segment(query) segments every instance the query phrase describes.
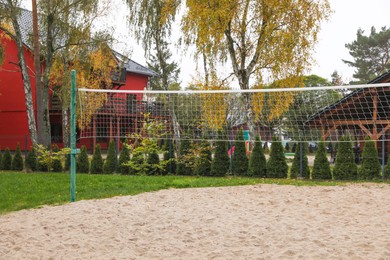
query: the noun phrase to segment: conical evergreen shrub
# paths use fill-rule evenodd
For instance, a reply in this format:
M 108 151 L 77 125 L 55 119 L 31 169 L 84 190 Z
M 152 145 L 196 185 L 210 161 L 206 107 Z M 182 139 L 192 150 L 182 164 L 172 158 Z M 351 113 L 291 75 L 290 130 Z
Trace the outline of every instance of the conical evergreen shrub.
M 23 164 L 23 160 L 20 148 L 20 147 L 19 143 L 16 147 L 16 150 L 14 156 L 12 160 L 12 170 L 18 171 L 22 171 L 24 167 Z
M 129 174 L 129 166 L 124 164 L 128 164 L 130 161 L 130 153 L 127 145 L 123 143 L 122 148 L 119 156 L 118 165 L 120 173 L 125 175 Z
M 0 170 L 2 170 L 2 164 L 3 154 L 1 150 L 0 151 Z
M 129 170 L 129 174 L 132 175 L 142 175 L 146 174 L 145 171 L 144 163 L 145 159 L 144 158 L 144 154 L 142 150 L 137 148 L 133 150 L 132 156 L 130 160 Z
M 191 144 L 189 140 L 187 139 L 183 139 L 180 144 L 180 154 L 179 159 L 177 165 L 176 171 L 178 175 L 193 175 L 193 171 L 191 167 L 190 166 L 191 163 L 188 158 L 191 152 Z
M 111 174 L 115 172 L 116 170 L 116 152 L 115 143 L 113 140 L 109 142 L 109 143 L 106 160 L 104 162 L 104 173 L 107 174 Z
M 12 170 L 12 156 L 10 151 L 8 147 L 7 147 L 4 153 L 2 163 L 2 169 L 5 170 Z
M 200 152 L 195 164 L 194 174 L 198 176 L 210 176 L 211 174 L 211 166 L 212 156 L 210 143 L 207 141 L 203 141 L 200 146 L 201 148 Z
M 249 162 L 248 158 L 246 154 L 246 150 L 244 138 L 242 129 L 240 129 L 236 134 L 234 145 L 234 150 L 232 162 L 232 173 L 235 175 L 239 176 L 243 176 L 248 174 L 248 170 Z
M 103 173 L 103 161 L 101 153 L 100 145 L 98 144 L 97 144 L 94 150 L 93 158 L 92 159 L 91 164 L 91 168 L 90 170 L 91 174 L 99 174 Z
M 282 143 L 277 139 L 273 137 L 273 142 L 272 142 L 270 151 L 270 155 L 269 159 L 267 163 L 267 177 L 272 178 L 287 178 L 288 172 L 288 167 L 285 156 L 284 155 L 284 151 Z
M 228 144 L 226 141 L 222 140 L 222 134 L 220 131 L 219 135 L 219 139 L 221 140 L 216 141 L 216 145 L 215 149 L 214 158 L 212 159 L 211 168 L 211 176 L 225 176 L 229 170 L 230 164 L 230 159 L 228 153 Z
M 149 175 L 159 175 L 161 172 L 159 166 L 160 161 L 157 149 L 150 149 L 149 153 L 147 157 L 146 164 L 147 171 L 146 174 Z
M 52 160 L 52 171 L 55 172 L 62 172 L 63 169 L 61 160 L 59 155 L 55 155 Z M 56 153 L 60 152 L 59 151 L 59 149 L 57 145 L 55 143 L 53 147 L 53 152 Z
M 77 173 L 89 173 L 90 164 L 89 162 L 87 149 L 85 145 L 84 144 L 81 148 L 80 152 L 77 156 L 76 165 L 76 169 Z
M 371 138 L 367 137 L 363 148 L 361 165 L 359 169 L 358 168 L 358 173 L 357 178 L 360 180 L 371 180 L 375 179 L 380 178 L 381 174 L 381 165 L 378 159 L 378 154 L 374 141 L 373 141 L 369 139 Z
M 326 155 L 326 150 L 324 142 L 320 142 L 315 156 L 312 174 L 312 179 L 322 179 L 326 180 L 327 179 L 332 179 L 330 164 Z
M 27 157 L 25 162 L 26 168 L 27 170 L 36 171 L 38 170 L 37 156 L 36 151 L 34 147 L 32 147 L 30 151 L 27 153 Z
M 266 175 L 266 159 L 262 148 L 262 144 L 259 136 L 256 136 L 256 139 L 255 144 L 250 157 L 249 164 L 249 168 L 248 172 L 250 176 L 259 177 L 265 177 Z
M 307 158 L 308 148 L 307 143 L 303 143 L 301 142 L 297 145 L 296 149 L 290 172 L 290 178 L 296 178 L 300 176 L 300 172 L 301 164 L 300 166 L 301 160 L 301 145 L 302 147 L 302 177 L 306 179 L 310 179 L 310 170 L 308 162 L 308 156 Z
M 384 179 L 389 180 L 390 180 L 390 155 L 387 160 L 387 163 L 384 170 Z
M 334 169 L 333 176 L 335 180 L 356 180 L 357 176 L 357 166 L 355 163 L 355 158 L 351 142 L 349 136 L 343 136 L 340 140 L 337 145 L 337 151 Z
M 174 152 L 174 148 L 173 144 L 172 139 L 169 138 L 165 143 L 163 158 L 166 163 L 165 166 L 165 170 L 164 168 L 163 174 L 175 174 L 176 172 L 176 161 Z

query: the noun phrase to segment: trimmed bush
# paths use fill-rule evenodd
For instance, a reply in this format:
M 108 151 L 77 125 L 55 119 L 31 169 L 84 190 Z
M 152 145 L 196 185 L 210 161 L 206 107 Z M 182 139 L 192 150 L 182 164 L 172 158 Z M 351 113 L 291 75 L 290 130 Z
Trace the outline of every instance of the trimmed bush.
M 191 161 L 189 157 L 191 156 L 191 144 L 189 140 L 187 139 L 185 139 L 181 141 L 180 146 L 180 154 L 179 159 L 177 164 L 176 173 L 179 175 L 193 175 L 193 171 L 190 165 L 191 165 Z
M 109 142 L 109 143 L 106 160 L 104 162 L 104 173 L 107 174 L 111 174 L 115 172 L 116 170 L 116 152 L 115 143 L 113 140 Z
M 119 157 L 118 164 L 120 173 L 125 175 L 129 174 L 129 166 L 124 164 L 128 164 L 130 160 L 130 153 L 127 145 L 125 144 L 123 144 L 122 147 Z
M 256 136 L 255 146 L 254 146 L 249 162 L 249 168 L 248 172 L 250 176 L 261 177 L 265 177 L 266 175 L 266 159 L 262 148 L 262 144 L 259 136 Z
M 380 178 L 381 174 L 381 165 L 378 159 L 378 154 L 375 145 L 374 141 L 373 141 L 369 139 L 371 138 L 367 137 L 363 148 L 361 165 L 359 169 L 358 170 L 357 178 L 360 180 L 371 180 L 375 179 Z
M 2 170 L 2 163 L 3 155 L 1 149 L 0 151 L 0 170 Z
M 16 148 L 15 154 L 12 160 L 12 170 L 21 171 L 22 171 L 24 167 L 23 162 L 22 153 L 21 155 L 20 145 L 18 144 Z
M 337 151 L 334 169 L 333 176 L 335 180 L 356 180 L 357 176 L 357 166 L 355 162 L 354 154 L 351 142 L 349 137 L 343 136 L 338 143 L 337 147 Z
M 297 146 L 295 152 L 295 153 L 290 172 L 290 178 L 296 178 L 301 175 L 300 174 L 300 170 L 301 166 L 300 164 L 301 158 L 301 145 L 302 147 L 302 177 L 308 179 L 310 178 L 310 169 L 308 163 L 308 156 L 307 158 L 308 148 L 307 143 L 305 143 L 299 142 Z
M 144 155 L 143 150 L 138 147 L 139 148 L 134 149 L 133 152 L 132 156 L 130 160 L 129 170 L 129 174 L 134 175 L 143 175 L 145 174 L 144 159 Z
M 387 163 L 384 170 L 385 179 L 390 180 L 390 157 L 389 155 L 387 162 Z
M 4 153 L 2 163 L 2 169 L 5 170 L 12 170 L 12 156 L 8 147 L 7 147 Z
M 61 160 L 59 155 L 55 155 L 52 160 L 52 171 L 55 172 L 62 172 L 63 169 Z M 58 153 L 60 151 L 57 145 L 55 143 L 53 147 L 53 152 L 56 153 Z
M 249 162 L 248 158 L 246 154 L 246 150 L 244 138 L 242 129 L 240 129 L 236 134 L 234 145 L 234 150 L 232 162 L 232 171 L 233 175 L 241 176 L 249 174 L 248 173 L 248 167 Z
M 87 149 L 85 145 L 84 144 L 81 148 L 80 152 L 77 156 L 76 165 L 76 169 L 78 173 L 89 173 L 90 163 L 88 157 Z
M 214 158 L 212 159 L 211 168 L 210 172 L 211 176 L 225 176 L 229 170 L 230 160 L 229 156 L 228 155 L 228 146 L 227 142 L 222 140 L 218 140 L 216 143 Z M 222 138 L 222 134 L 220 133 L 219 135 L 221 139 Z
M 272 142 L 270 151 L 270 155 L 269 159 L 267 163 L 267 177 L 272 178 L 287 178 L 288 172 L 288 167 L 285 156 L 284 155 L 284 151 L 282 143 L 277 139 L 273 137 L 273 142 Z
M 165 168 L 163 172 L 163 174 L 175 174 L 176 172 L 176 161 L 174 152 L 174 148 L 173 144 L 172 139 L 168 139 L 165 143 L 165 150 L 163 156 L 164 156 Z
M 211 174 L 211 166 L 212 156 L 210 143 L 207 141 L 203 141 L 200 146 L 200 149 L 199 156 L 196 161 L 195 165 L 194 174 L 198 176 L 210 176 Z
M 146 165 L 146 174 L 149 175 L 158 175 L 161 173 L 159 165 L 160 161 L 157 149 L 150 149 L 148 156 L 147 154 Z
M 27 153 L 27 157 L 25 162 L 26 168 L 27 170 L 36 171 L 38 170 L 38 166 L 37 157 L 36 151 L 34 147 L 32 147 L 32 149 Z
M 94 150 L 93 158 L 92 159 L 91 164 L 91 168 L 90 170 L 91 174 L 99 174 L 103 173 L 103 161 L 101 153 L 100 145 L 98 144 L 97 144 Z
M 326 150 L 324 142 L 320 142 L 315 156 L 312 174 L 312 179 L 331 179 L 332 177 L 331 173 L 330 164 L 326 155 Z

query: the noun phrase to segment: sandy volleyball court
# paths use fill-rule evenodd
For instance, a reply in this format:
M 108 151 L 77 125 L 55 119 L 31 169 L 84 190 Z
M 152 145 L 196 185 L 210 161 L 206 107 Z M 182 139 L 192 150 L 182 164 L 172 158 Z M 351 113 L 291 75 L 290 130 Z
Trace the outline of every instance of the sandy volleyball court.
M 347 186 L 331 187 L 307 187 L 264 185 L 233 187 L 168 190 L 138 195 L 91 201 L 81 201 L 67 205 L 15 212 L 0 217 L 0 259 L 301 259 L 390 259 L 390 185 L 378 184 L 356 184 Z

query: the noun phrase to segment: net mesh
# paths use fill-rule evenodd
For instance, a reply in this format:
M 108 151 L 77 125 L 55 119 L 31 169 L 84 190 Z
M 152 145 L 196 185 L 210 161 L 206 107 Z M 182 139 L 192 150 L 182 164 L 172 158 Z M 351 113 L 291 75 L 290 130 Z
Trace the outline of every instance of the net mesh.
M 130 138 L 135 134 L 142 134 L 155 135 L 160 138 L 174 138 L 197 140 L 212 140 L 217 139 L 233 140 L 236 132 L 242 128 L 247 138 L 254 139 L 254 135 L 259 135 L 262 141 L 271 141 L 274 135 L 284 140 L 313 142 L 324 141 L 338 141 L 342 135 L 348 134 L 356 141 L 364 141 L 367 135 L 373 140 L 390 140 L 390 134 L 385 134 L 390 127 L 390 84 L 374 84 L 368 85 L 333 87 L 318 87 L 295 89 L 270 89 L 239 91 L 124 91 L 79 89 L 78 116 L 78 122 L 80 138 Z M 158 130 L 152 131 L 144 131 L 152 125 Z

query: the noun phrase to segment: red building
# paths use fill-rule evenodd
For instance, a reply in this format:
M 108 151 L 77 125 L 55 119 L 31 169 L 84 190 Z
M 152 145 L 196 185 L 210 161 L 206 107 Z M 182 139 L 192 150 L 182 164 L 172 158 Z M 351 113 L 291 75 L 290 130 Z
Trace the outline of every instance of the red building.
M 31 147 L 30 136 L 28 126 L 22 75 L 18 64 L 17 47 L 14 40 L 1 37 L 1 42 L 5 49 L 4 61 L 0 68 L 0 151 L 8 147 L 13 151 L 17 144 L 20 143 L 22 151 Z M 131 60 L 124 57 L 117 52 L 113 52 L 118 62 L 123 63 L 123 70 L 114 80 L 112 88 L 116 89 L 131 90 L 144 90 L 148 85 L 149 79 L 157 74 L 153 71 Z M 32 15 L 30 11 L 22 9 L 20 23 L 24 44 L 24 54 L 29 71 L 31 83 L 35 114 L 36 116 L 35 72 L 33 60 L 32 47 L 28 40 L 32 32 Z M 51 95 L 50 106 L 50 116 L 52 136 L 52 142 L 62 145 L 62 119 L 61 106 L 59 102 L 58 97 Z M 93 137 L 88 139 L 78 139 L 78 146 L 85 144 L 88 148 L 92 148 L 99 140 L 97 134 Z M 109 124 L 103 128 L 113 131 L 115 121 L 103 123 Z M 92 129 L 97 123 L 102 124 L 98 120 L 98 114 L 91 124 Z M 100 138 L 103 148 L 106 144 L 107 140 Z M 140 102 L 140 97 L 134 97 Z M 120 133 L 121 129 L 115 129 Z M 127 117 L 131 116 L 128 112 Z M 95 127 L 92 131 L 96 131 Z

